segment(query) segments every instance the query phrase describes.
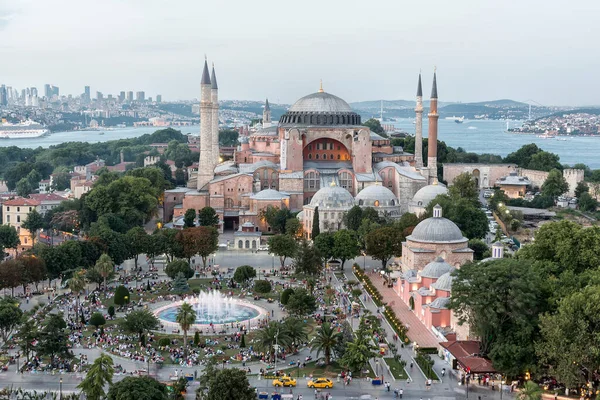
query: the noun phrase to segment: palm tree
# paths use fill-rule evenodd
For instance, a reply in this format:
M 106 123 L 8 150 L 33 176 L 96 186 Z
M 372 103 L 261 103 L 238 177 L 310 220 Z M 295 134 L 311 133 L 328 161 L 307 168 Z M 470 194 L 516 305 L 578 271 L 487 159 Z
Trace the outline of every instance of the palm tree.
M 291 350 L 293 346 L 297 346 L 302 342 L 307 340 L 308 336 L 306 330 L 306 325 L 302 320 L 293 317 L 289 317 L 285 319 L 283 325 L 286 336 L 289 338 L 290 345 L 289 349 Z
M 317 331 L 314 339 L 312 345 L 311 350 L 317 352 L 317 358 L 321 352 L 324 352 L 325 358 L 325 362 L 328 366 L 330 364 L 332 351 L 333 349 L 338 343 L 341 338 L 341 333 L 336 331 L 329 323 L 325 322 Z
M 527 380 L 523 388 L 518 395 L 519 400 L 541 400 L 542 391 L 539 385 L 534 382 Z
M 76 301 L 76 315 L 80 314 L 79 313 L 79 295 L 81 291 L 85 288 L 85 270 L 81 269 L 73 273 L 73 276 L 68 280 L 67 284 L 73 295 L 75 295 Z
M 98 272 L 102 277 L 104 281 L 104 288 L 106 289 L 107 286 L 106 281 L 107 277 L 114 271 L 114 264 L 112 260 L 108 254 L 104 253 L 100 257 L 96 262 L 95 267 Z
M 86 376 L 78 386 L 85 395 L 88 400 L 100 400 L 106 397 L 104 389 L 105 386 L 112 386 L 112 378 L 114 373 L 113 362 L 112 358 L 109 355 L 102 353 L 100 357 L 96 359 L 90 368 Z
M 268 325 L 258 331 L 256 339 L 257 343 L 256 345 L 259 350 L 264 351 L 268 356 L 269 361 L 273 356 L 275 354 L 273 350 L 275 345 L 283 346 L 287 347 L 291 342 L 285 328 L 282 323 L 275 321 L 271 321 Z
M 187 333 L 191 326 L 196 320 L 196 313 L 190 304 L 184 302 L 179 309 L 176 318 L 176 322 L 179 323 L 184 334 L 184 357 L 187 357 Z

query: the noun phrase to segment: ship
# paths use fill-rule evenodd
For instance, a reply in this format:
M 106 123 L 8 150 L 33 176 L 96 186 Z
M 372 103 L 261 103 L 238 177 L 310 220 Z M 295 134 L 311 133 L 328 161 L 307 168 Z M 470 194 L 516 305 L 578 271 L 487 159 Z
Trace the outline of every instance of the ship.
M 45 128 L 40 124 L 31 120 L 26 120 L 15 124 L 7 122 L 5 118 L 0 123 L 0 139 L 24 139 L 41 137 L 49 133 L 49 130 Z
M 455 116 L 451 116 L 453 117 L 447 117 L 444 119 L 448 120 L 452 120 L 457 123 L 463 123 L 464 121 L 464 116 L 459 117 Z

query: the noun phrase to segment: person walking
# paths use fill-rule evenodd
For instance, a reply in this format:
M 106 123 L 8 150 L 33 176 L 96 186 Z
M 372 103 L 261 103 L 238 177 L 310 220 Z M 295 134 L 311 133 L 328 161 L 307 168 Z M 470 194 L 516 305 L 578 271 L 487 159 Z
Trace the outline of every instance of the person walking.
M 399 393 L 399 398 L 402 399 L 403 397 L 403 390 L 404 389 L 400 388 Z

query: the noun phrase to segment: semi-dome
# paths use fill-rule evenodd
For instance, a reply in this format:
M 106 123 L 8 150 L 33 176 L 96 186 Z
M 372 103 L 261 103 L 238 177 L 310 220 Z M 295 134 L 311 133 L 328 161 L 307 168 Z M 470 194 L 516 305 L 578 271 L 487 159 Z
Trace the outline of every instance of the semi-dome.
M 317 191 L 309 204 L 314 207 L 318 207 L 321 209 L 325 209 L 329 208 L 336 209 L 346 208 L 349 209 L 355 205 L 354 199 L 348 190 L 338 186 L 333 183 L 329 186 L 324 187 Z
M 337 125 L 361 125 L 361 116 L 354 112 L 347 102 L 337 96 L 324 92 L 322 89 L 317 92 L 303 97 L 295 102 L 289 109 L 280 119 L 280 124 L 326 125 L 324 126 Z
M 412 200 L 414 205 L 425 208 L 436 196 L 445 194 L 449 193 L 447 187 L 440 183 L 436 182 L 434 184 L 428 185 L 423 187 L 416 192 Z
M 407 236 L 407 240 L 430 243 L 454 243 L 467 241 L 456 224 L 448 219 L 442 217 L 441 212 L 441 208 L 438 204 L 434 209 L 434 216 L 426 219 L 419 223 L 414 229 L 411 235 Z
M 452 285 L 454 278 L 452 275 L 452 272 L 448 272 L 440 276 L 438 280 L 431 285 L 433 288 L 437 290 L 450 292 L 452 288 Z
M 446 262 L 443 258 L 437 257 L 435 260 L 426 265 L 422 271 L 421 270 L 420 276 L 426 278 L 431 278 L 435 279 L 439 278 L 445 274 L 453 271 L 454 267 Z
M 261 200 L 280 200 L 289 198 L 289 195 L 285 194 L 273 189 L 265 189 L 255 194 L 251 197 L 252 199 Z
M 380 185 L 372 185 L 374 186 L 369 186 L 359 192 L 356 198 L 357 201 L 360 206 L 376 207 L 385 206 L 395 206 L 399 204 L 398 200 L 392 191 L 385 187 Z
M 432 302 L 428 304 L 429 308 L 438 309 L 447 309 L 449 308 L 450 298 L 446 297 L 441 297 L 437 298 Z

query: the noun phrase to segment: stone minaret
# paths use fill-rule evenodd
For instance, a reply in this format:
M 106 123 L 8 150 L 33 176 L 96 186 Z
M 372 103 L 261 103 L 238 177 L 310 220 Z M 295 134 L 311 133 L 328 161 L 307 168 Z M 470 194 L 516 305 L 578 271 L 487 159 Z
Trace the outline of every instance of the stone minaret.
M 433 85 L 431 93 L 430 106 L 430 111 L 428 115 L 429 122 L 428 131 L 428 159 L 427 166 L 429 170 L 429 176 L 430 184 L 437 176 L 437 147 L 438 125 L 438 107 L 437 103 L 438 97 L 437 90 L 436 73 L 434 69 Z
M 264 129 L 265 128 L 271 127 L 271 112 L 268 100 L 268 98 L 267 97 L 265 104 L 263 112 L 263 121 L 262 125 Z
M 416 109 L 415 107 L 416 118 L 415 125 L 416 129 L 415 136 L 415 148 L 414 152 L 415 166 L 417 168 L 422 168 L 423 166 L 422 145 L 423 141 L 422 134 L 423 110 L 422 97 L 422 93 L 421 74 L 419 73 L 418 85 L 416 99 Z
M 215 73 L 214 63 L 212 67 L 211 84 L 211 98 L 212 106 L 211 110 L 212 138 L 212 151 L 214 159 L 214 165 L 217 166 L 220 162 L 219 135 L 219 118 L 218 113 L 219 109 L 218 96 L 218 88 L 217 81 Z
M 211 82 L 208 67 L 206 59 L 201 82 L 200 118 L 201 122 L 199 165 L 197 183 L 197 190 L 203 189 L 214 176 L 214 160 L 212 146 L 212 127 L 211 118 L 212 114 L 211 91 Z

